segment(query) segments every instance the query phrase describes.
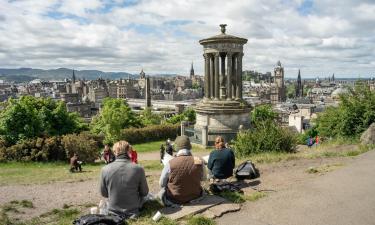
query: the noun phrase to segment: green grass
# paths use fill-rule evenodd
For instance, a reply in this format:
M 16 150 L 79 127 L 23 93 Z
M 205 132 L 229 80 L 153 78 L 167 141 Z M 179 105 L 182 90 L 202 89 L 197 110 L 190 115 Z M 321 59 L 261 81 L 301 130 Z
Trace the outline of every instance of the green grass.
M 258 192 L 258 191 L 248 195 L 239 193 L 237 192 L 223 191 L 225 192 L 220 193 L 220 196 L 234 203 L 243 203 L 247 201 L 257 201 L 257 200 L 266 196 L 266 193 L 262 192 Z
M 82 181 L 99 177 L 99 172 L 103 164 L 83 165 L 83 173 L 69 173 L 69 164 L 60 162 L 52 163 L 40 163 L 32 162 L 28 163 L 16 162 L 9 162 L 7 163 L 0 163 L 0 186 L 14 184 L 43 184 L 51 182 L 62 181 Z
M 234 203 L 242 203 L 246 201 L 245 197 L 243 196 L 245 195 L 237 192 L 224 191 L 219 194 L 219 195 L 224 198 Z
M 161 164 L 160 160 L 147 160 L 143 161 L 140 161 L 139 163 L 145 170 L 146 171 L 156 171 L 154 170 L 161 171 L 163 169 L 163 165 Z
M 192 216 L 194 217 L 190 217 L 187 221 L 187 225 L 216 225 L 216 222 L 212 219 L 207 218 L 202 216 Z
M 82 166 L 84 172 L 72 173 L 69 172 L 69 164 L 60 162 L 52 163 L 43 163 L 31 162 L 27 163 L 17 162 L 10 162 L 8 163 L 0 163 L 0 186 L 16 184 L 43 184 L 60 181 L 71 182 L 76 182 L 88 180 L 93 179 L 99 179 L 100 171 L 104 164 L 88 164 Z M 161 171 L 163 167 L 159 160 L 148 160 L 146 161 L 140 161 L 139 164 L 144 167 L 146 172 L 149 171 L 154 171 L 156 170 Z
M 249 201 L 253 202 L 258 200 L 259 199 L 267 196 L 267 194 L 263 192 L 257 192 L 259 191 L 255 192 L 249 195 L 245 195 L 245 199 L 248 201 Z
M 272 163 L 291 160 L 306 159 L 326 158 L 345 157 L 351 157 L 359 155 L 371 150 L 374 149 L 374 146 L 367 146 L 359 145 L 354 149 L 347 150 L 341 151 L 332 150 L 340 145 L 335 142 L 331 142 L 324 145 L 322 145 L 317 148 L 313 147 L 309 149 L 299 152 L 295 153 L 273 152 L 260 153 L 251 155 L 247 157 L 237 159 L 237 164 L 247 160 L 250 160 L 255 163 Z M 349 143 L 352 144 L 352 142 Z
M 136 144 L 132 145 L 136 150 L 138 153 L 153 152 L 159 152 L 160 150 L 160 146 L 163 144 L 165 147 L 165 141 L 156 141 L 152 142 L 144 143 L 140 144 Z M 201 146 L 196 144 L 192 144 L 192 151 L 195 152 L 200 152 L 205 151 L 209 152 L 213 148 L 209 148 L 207 149 Z
M 164 144 L 165 146 L 165 141 L 156 141 L 152 142 L 144 143 L 140 144 L 136 144 L 132 145 L 135 150 L 139 153 L 150 152 L 158 152 L 160 149 L 161 144 Z
M 343 164 L 339 163 L 340 164 L 324 165 L 316 167 L 310 167 L 305 171 L 308 173 L 313 174 L 322 173 L 326 173 L 332 171 L 341 167 L 344 166 Z

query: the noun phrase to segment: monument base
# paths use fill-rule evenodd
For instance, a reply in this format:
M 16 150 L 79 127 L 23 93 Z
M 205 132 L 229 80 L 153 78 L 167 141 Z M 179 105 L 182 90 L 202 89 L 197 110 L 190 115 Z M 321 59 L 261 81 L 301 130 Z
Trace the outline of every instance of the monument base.
M 203 146 L 210 146 L 214 145 L 214 141 L 217 136 L 223 136 L 226 142 L 229 142 L 234 139 L 240 128 L 241 129 L 246 129 L 250 128 L 250 117 L 249 112 L 251 111 L 251 107 L 245 102 L 241 100 L 217 100 L 219 101 L 211 100 L 204 100 L 198 104 L 196 108 L 196 123 L 194 127 L 194 138 L 200 141 Z

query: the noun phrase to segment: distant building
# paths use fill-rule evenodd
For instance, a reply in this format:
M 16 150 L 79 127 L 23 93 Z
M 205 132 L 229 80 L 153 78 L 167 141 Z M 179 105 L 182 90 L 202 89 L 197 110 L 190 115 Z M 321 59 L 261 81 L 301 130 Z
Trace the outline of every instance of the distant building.
M 271 103 L 274 104 L 281 102 L 285 102 L 286 98 L 286 92 L 284 82 L 284 69 L 282 66 L 280 61 L 279 60 L 275 68 L 274 69 L 274 82 L 271 88 L 271 92 L 270 95 L 271 99 Z

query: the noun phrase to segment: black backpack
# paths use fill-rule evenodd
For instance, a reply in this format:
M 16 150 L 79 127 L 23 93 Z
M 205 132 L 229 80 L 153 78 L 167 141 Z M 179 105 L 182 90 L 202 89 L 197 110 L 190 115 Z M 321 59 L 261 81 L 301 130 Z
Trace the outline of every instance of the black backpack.
M 251 161 L 245 161 L 238 166 L 235 172 L 235 176 L 238 180 L 251 179 L 255 179 L 260 177 L 260 175 L 259 171 Z
M 125 219 L 119 216 L 113 215 L 90 214 L 89 214 L 82 216 L 79 218 L 73 221 L 73 225 L 125 225 L 129 224 L 125 221 Z

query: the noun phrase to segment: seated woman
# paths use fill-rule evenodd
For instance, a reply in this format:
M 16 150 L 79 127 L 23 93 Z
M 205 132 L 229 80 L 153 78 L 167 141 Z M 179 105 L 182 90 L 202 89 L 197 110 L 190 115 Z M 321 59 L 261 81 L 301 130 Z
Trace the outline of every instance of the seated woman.
M 207 167 L 211 172 L 214 178 L 219 179 L 225 179 L 232 176 L 233 174 L 233 170 L 235 166 L 235 157 L 233 152 L 231 149 L 225 148 L 225 143 L 223 137 L 219 136 L 215 138 L 215 150 L 211 152 L 209 158 Z

